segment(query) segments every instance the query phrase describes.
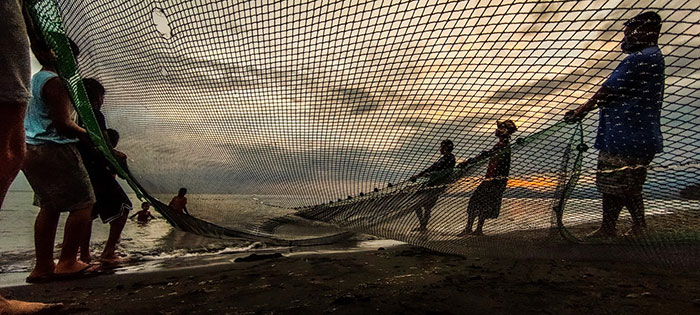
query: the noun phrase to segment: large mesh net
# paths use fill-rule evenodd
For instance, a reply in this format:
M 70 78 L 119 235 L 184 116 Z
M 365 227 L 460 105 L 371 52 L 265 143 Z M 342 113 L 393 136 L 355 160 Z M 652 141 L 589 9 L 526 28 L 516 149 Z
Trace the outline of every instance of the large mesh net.
M 565 251 L 587 243 L 591 251 L 612 246 L 649 253 L 666 247 L 684 248 L 676 259 L 691 259 L 700 235 L 700 172 L 698 143 L 700 12 L 697 1 L 334 1 L 330 2 L 114 1 L 43 1 L 33 1 L 33 13 L 62 63 L 59 71 L 69 84 L 73 99 L 94 139 L 111 156 L 91 115 L 80 77 L 95 77 L 107 88 L 104 110 L 108 125 L 122 133 L 118 149 L 128 155 L 128 170 L 121 171 L 137 193 L 151 202 L 175 226 L 204 235 L 252 237 L 275 243 L 316 244 L 342 239 L 348 230 L 391 238 L 445 252 L 464 254 L 487 252 L 531 254 L 539 247 Z M 627 55 L 619 49 L 626 21 L 645 11 L 655 11 L 663 18 L 659 46 L 665 57 L 665 85 L 660 123 L 664 149 L 649 162 L 625 162 L 642 171 L 645 230 L 615 237 L 586 236 L 602 224 L 604 200 L 616 200 L 625 207 L 616 223 L 621 232 L 639 222 L 639 210 L 625 198 L 605 199 L 595 181 L 601 174 L 599 151 L 592 147 L 600 124 L 596 111 L 579 122 L 562 123 L 564 113 L 587 102 Z M 453 142 L 456 166 L 420 174 L 440 157 L 441 142 L 447 138 Z M 187 216 L 165 205 L 182 186 L 188 188 Z M 509 142 L 498 141 L 496 122 L 510 120 L 518 127 Z M 459 234 L 467 228 L 468 212 L 473 214 L 476 228 L 484 216 L 483 236 Z M 77 43 L 81 52 L 75 65 L 65 34 Z M 623 170 L 627 166 L 609 162 L 607 173 Z M 624 178 L 640 180 L 638 173 L 617 172 Z M 636 129 L 653 127 L 637 123 Z

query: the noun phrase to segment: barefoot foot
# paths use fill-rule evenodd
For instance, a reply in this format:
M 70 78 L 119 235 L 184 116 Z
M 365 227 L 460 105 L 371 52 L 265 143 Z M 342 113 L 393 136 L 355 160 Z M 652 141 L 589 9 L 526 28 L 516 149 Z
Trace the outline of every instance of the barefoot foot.
M 43 303 L 27 302 L 15 300 L 7 300 L 3 298 L 0 302 L 0 314 L 17 315 L 40 314 L 53 314 L 64 305 L 58 303 Z

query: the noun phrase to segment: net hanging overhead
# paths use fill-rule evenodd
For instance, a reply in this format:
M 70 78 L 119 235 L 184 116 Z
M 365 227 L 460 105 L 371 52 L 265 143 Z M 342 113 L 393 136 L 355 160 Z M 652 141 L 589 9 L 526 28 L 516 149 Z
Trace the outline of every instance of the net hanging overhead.
M 312 244 L 339 239 L 345 230 L 392 238 L 446 252 L 467 254 L 476 249 L 500 251 L 509 244 L 522 250 L 550 242 L 552 230 L 573 242 L 656 247 L 696 243 L 700 240 L 699 89 L 700 8 L 695 1 L 478 1 L 448 2 L 394 1 L 277 3 L 202 1 L 45 1 L 34 2 L 34 14 L 59 56 L 77 108 L 89 109 L 79 77 L 97 78 L 107 90 L 103 109 L 108 125 L 121 133 L 118 149 L 128 155 L 128 175 L 135 190 L 153 203 L 175 226 L 202 234 L 253 237 L 281 243 Z M 620 48 L 625 22 L 646 11 L 658 12 L 662 22 L 658 46 L 663 54 L 661 64 L 644 60 L 641 65 L 661 66 L 661 103 L 639 103 L 645 116 L 661 105 L 660 120 L 651 116 L 629 122 L 629 130 L 620 130 L 620 115 L 635 111 L 628 102 L 609 98 L 600 117 L 597 108 L 580 121 L 562 122 L 565 113 L 588 101 L 627 56 L 643 54 L 658 58 L 660 54 L 639 50 L 627 55 Z M 624 205 L 616 226 L 619 231 L 639 227 L 639 207 L 609 189 L 618 184 L 643 187 L 643 213 L 647 228 L 630 236 L 587 235 Z M 634 132 L 653 128 L 656 120 L 663 140 L 663 150 L 651 152 Z M 641 70 L 623 99 L 648 99 L 647 77 L 654 71 Z M 187 187 L 189 216 L 174 212 L 164 204 L 182 187 Z M 605 115 L 612 131 L 623 135 L 593 148 Z M 81 53 L 74 66 L 63 32 L 80 46 Z M 477 231 L 484 217 L 483 236 L 464 235 L 470 213 Z M 96 142 L 101 141 L 98 128 L 87 121 Z M 630 156 L 609 147 L 633 148 Z M 440 165 L 428 172 L 421 172 L 440 159 Z

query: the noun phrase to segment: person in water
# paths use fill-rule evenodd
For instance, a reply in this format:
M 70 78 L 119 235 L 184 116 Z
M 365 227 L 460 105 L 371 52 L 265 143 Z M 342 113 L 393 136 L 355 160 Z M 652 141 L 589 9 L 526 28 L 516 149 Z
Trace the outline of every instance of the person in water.
M 0 105 L 0 166 L 0 209 L 11 184 L 20 170 L 25 153 L 25 134 L 23 122 L 28 100 L 31 95 L 29 91 L 31 73 L 30 69 L 29 40 L 33 43 L 37 39 L 30 19 L 24 20 L 22 13 L 22 0 L 6 0 L 0 2 L 0 29 L 4 29 L 4 33 L 0 40 L 0 44 L 3 48 L 0 52 Z M 49 314 L 57 312 L 63 305 L 59 303 L 52 304 L 6 299 L 0 295 L 0 314 Z
M 92 215 L 93 220 L 99 216 L 104 224 L 110 224 L 109 236 L 105 244 L 105 248 L 100 256 L 100 262 L 107 265 L 119 264 L 123 261 L 115 251 L 128 216 L 128 212 L 132 209 L 132 204 L 127 195 L 116 180 L 116 172 L 105 158 L 102 153 L 97 150 L 91 142 L 81 141 L 78 145 L 85 167 L 88 172 L 96 198 L 96 202 L 93 208 Z M 101 83 L 94 79 L 86 78 L 83 82 L 100 129 L 106 137 L 108 144 L 112 146 L 118 143 L 118 134 L 115 130 L 106 128 L 106 121 L 101 110 L 105 94 L 105 90 Z M 80 259 L 86 263 L 92 260 L 89 247 L 91 235 L 92 224 L 89 224 L 80 247 Z M 120 153 L 114 155 L 126 157 L 125 155 L 112 147 L 112 151 Z
M 412 231 L 427 232 L 427 227 L 431 214 L 432 209 L 436 204 L 440 196 L 447 187 L 445 182 L 449 172 L 455 165 L 456 161 L 455 157 L 452 153 L 454 146 L 453 142 L 447 139 L 442 141 L 440 145 L 439 151 L 442 155 L 436 162 L 426 169 L 410 178 L 411 182 L 420 177 L 429 177 L 428 181 L 424 184 L 426 188 L 419 192 L 419 200 L 413 208 L 419 220 L 419 226 Z
M 187 188 L 180 188 L 177 196 L 173 197 L 170 202 L 168 206 L 173 210 L 178 213 L 183 213 L 189 215 L 189 213 L 186 206 L 187 204 L 187 199 L 185 196 L 187 192 Z
M 141 206 L 143 208 L 142 209 L 131 216 L 130 219 L 137 218 L 137 222 L 140 223 L 147 223 L 151 220 L 156 218 L 151 214 L 149 210 L 151 205 L 147 202 L 143 202 Z
M 494 219 L 499 217 L 503 194 L 507 185 L 511 161 L 511 154 L 509 146 L 511 135 L 518 129 L 514 122 L 510 120 L 496 122 L 496 128 L 495 135 L 498 141 L 489 152 L 491 156 L 484 179 L 480 185 L 475 190 L 469 201 L 467 209 L 468 217 L 466 227 L 458 236 L 475 235 L 483 235 L 483 227 L 486 219 Z M 476 230 L 472 231 L 473 223 L 478 218 Z
M 613 237 L 617 235 L 616 223 L 623 206 L 631 213 L 632 227 L 627 234 L 632 235 L 642 234 L 646 228 L 643 194 L 642 193 L 648 167 L 655 155 L 663 151 L 663 139 L 660 127 L 660 118 L 663 101 L 665 78 L 664 74 L 665 64 L 664 57 L 658 46 L 661 27 L 661 18 L 656 12 L 645 12 L 632 18 L 625 23 L 624 37 L 621 44 L 622 51 L 628 54 L 595 94 L 584 104 L 573 110 L 566 113 L 565 120 L 569 122 L 580 121 L 587 113 L 595 108 L 600 107 L 598 129 L 594 147 L 599 150 L 596 178 L 597 189 L 602 195 L 602 222 L 600 228 L 590 234 L 589 237 Z

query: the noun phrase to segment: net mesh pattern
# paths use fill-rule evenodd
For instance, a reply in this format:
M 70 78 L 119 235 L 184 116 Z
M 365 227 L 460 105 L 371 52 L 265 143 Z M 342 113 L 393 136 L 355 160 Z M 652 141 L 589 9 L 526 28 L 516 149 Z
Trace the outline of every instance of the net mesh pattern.
M 286 3 L 199 1 L 43 1 L 34 1 L 33 12 L 55 48 L 80 115 L 91 116 L 79 77 L 97 78 L 107 89 L 103 110 L 109 126 L 122 133 L 118 149 L 128 155 L 128 170 L 122 170 L 136 192 L 155 204 L 173 225 L 205 235 L 254 237 L 277 243 L 314 244 L 341 239 L 347 230 L 397 239 L 443 252 L 469 254 L 479 252 L 526 253 L 543 246 L 560 246 L 559 236 L 573 244 L 601 244 L 644 249 L 696 244 L 700 237 L 700 172 L 697 122 L 700 114 L 699 7 L 697 1 L 345 1 Z M 586 102 L 626 56 L 619 48 L 625 21 L 645 11 L 657 11 L 663 20 L 659 46 L 665 57 L 665 86 L 661 116 L 664 149 L 649 164 L 643 190 L 648 231 L 643 236 L 590 239 L 585 235 L 599 226 L 602 218 L 602 197 L 596 186 L 598 150 L 592 149 L 599 121 L 596 111 L 573 125 L 562 122 L 564 113 Z M 504 150 L 510 151 L 511 162 L 497 217 L 485 221 L 483 237 L 457 235 L 465 229 L 468 207 L 484 179 L 490 160 Z M 446 139 L 453 141 L 457 167 L 412 181 L 408 180 L 440 158 L 440 142 Z M 494 151 L 496 122 L 509 119 L 519 127 L 507 148 Z M 188 187 L 188 216 L 172 212 L 165 204 L 182 187 Z M 81 53 L 74 65 L 64 34 L 78 43 Z M 617 226 L 622 232 L 631 225 L 630 213 L 623 209 Z M 432 210 L 425 231 L 415 231 L 425 210 Z M 102 143 L 98 126 L 86 121 L 96 143 Z

